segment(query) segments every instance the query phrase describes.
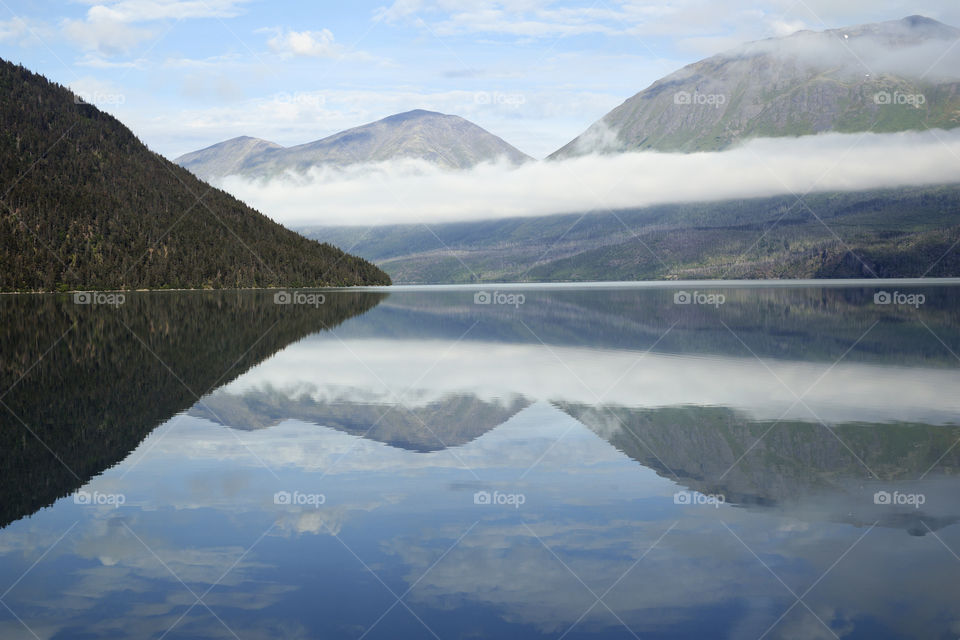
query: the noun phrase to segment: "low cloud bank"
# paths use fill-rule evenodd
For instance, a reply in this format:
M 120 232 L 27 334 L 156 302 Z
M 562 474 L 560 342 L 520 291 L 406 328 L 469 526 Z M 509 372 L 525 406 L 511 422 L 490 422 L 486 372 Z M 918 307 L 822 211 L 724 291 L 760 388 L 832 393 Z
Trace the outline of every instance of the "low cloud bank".
M 881 33 L 844 39 L 834 33 L 800 32 L 788 38 L 776 40 L 762 40 L 742 45 L 723 55 L 760 54 L 774 55 L 791 63 L 820 70 L 843 71 L 857 76 L 891 74 L 915 81 L 927 81 L 954 82 L 960 79 L 960 48 L 956 47 L 957 37 L 947 26 L 947 33 L 936 27 L 929 27 L 926 33 L 929 40 L 905 46 L 901 43 L 921 36 L 903 25 L 887 25 Z
M 236 176 L 227 177 L 220 186 L 284 225 L 363 225 L 397 223 L 444 222 L 625 209 L 666 203 L 723 200 L 828 190 L 858 190 L 887 187 L 960 182 L 960 130 L 881 134 L 827 134 L 795 138 L 757 139 L 729 151 L 688 154 L 647 152 L 612 155 L 593 155 L 558 161 L 544 161 L 515 166 L 505 161 L 483 164 L 466 171 L 445 170 L 416 159 L 339 167 L 317 167 L 303 174 L 289 174 L 269 180 L 253 180 Z

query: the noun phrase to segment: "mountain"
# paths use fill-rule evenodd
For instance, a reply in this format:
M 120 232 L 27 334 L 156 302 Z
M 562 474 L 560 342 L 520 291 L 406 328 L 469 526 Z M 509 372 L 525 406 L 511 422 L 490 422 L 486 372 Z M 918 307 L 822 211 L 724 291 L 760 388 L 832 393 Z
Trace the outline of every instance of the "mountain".
M 414 110 L 343 131 L 316 141 L 288 148 L 255 138 L 236 138 L 177 158 L 175 162 L 205 179 L 215 179 L 234 174 L 265 178 L 289 170 L 301 172 L 315 166 L 326 165 L 342 166 L 358 163 L 379 162 L 403 158 L 421 159 L 450 169 L 465 169 L 482 162 L 504 158 L 519 164 L 532 158 L 482 128 L 460 117 L 423 110 Z
M 661 79 L 629 99 L 549 157 L 562 158 L 597 152 L 624 152 L 640 150 L 689 151 L 721 150 L 747 138 L 807 135 L 828 131 L 847 132 L 891 132 L 960 126 L 960 86 L 955 45 L 960 38 L 960 30 L 918 15 L 901 20 L 819 32 L 801 31 L 790 36 L 754 42 L 698 62 Z
M 810 194 L 803 198 L 809 208 L 799 207 L 795 195 L 717 202 L 662 205 L 616 212 L 546 216 L 424 225 L 408 224 L 373 227 L 317 227 L 300 229 L 308 237 L 327 237 L 379 265 L 399 283 L 531 282 L 789 278 L 960 277 L 960 252 L 953 251 L 960 241 L 960 185 Z
M 119 121 L 77 98 L 71 91 L 23 68 L 0 59 L 0 183 L 6 191 L 0 192 L 0 291 L 17 290 L 306 286 L 389 284 L 388 276 L 368 262 L 290 231 L 222 191 L 210 187 L 185 170 L 149 150 Z

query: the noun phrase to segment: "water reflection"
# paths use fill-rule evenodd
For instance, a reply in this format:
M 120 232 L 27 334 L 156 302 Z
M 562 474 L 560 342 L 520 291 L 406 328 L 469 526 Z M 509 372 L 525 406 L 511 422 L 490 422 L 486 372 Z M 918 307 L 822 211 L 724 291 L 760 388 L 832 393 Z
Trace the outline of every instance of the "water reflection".
M 299 338 L 336 325 L 375 306 L 385 295 L 364 293 L 335 296 L 320 309 L 274 305 L 271 293 L 182 292 L 178 293 L 128 294 L 120 307 L 73 303 L 69 296 L 3 296 L 0 300 L 1 347 L 0 359 L 0 440 L 0 526 L 26 515 L 81 486 L 93 476 L 122 460 L 153 428 L 193 405 L 202 394 L 228 381 Z
M 476 307 L 469 292 L 395 293 L 375 308 L 356 297 L 340 325 L 305 315 L 220 380 L 211 341 L 242 340 L 280 319 L 256 305 L 211 314 L 177 352 L 182 369 L 214 373 L 202 402 L 184 402 L 124 459 L 84 482 L 86 495 L 123 496 L 123 504 L 77 504 L 70 496 L 0 531 L 0 575 L 4 576 L 1 637 L 75 637 L 216 638 L 413 637 L 732 637 L 955 637 L 960 632 L 957 471 L 960 465 L 957 343 L 957 290 L 931 287 L 928 308 L 907 310 L 873 306 L 870 289 L 730 290 L 723 308 L 676 308 L 670 291 L 529 291 L 523 308 Z M 115 386 L 148 384 L 129 368 Z M 95 351 L 74 370 L 98 366 L 104 352 Z M 132 354 L 135 343 L 115 333 L 118 351 Z M 109 394 L 91 396 L 88 420 Z M 4 467 L 5 484 L 26 481 Z M 152 427 L 130 412 L 143 435 Z M 32 343 L 49 346 L 54 329 Z

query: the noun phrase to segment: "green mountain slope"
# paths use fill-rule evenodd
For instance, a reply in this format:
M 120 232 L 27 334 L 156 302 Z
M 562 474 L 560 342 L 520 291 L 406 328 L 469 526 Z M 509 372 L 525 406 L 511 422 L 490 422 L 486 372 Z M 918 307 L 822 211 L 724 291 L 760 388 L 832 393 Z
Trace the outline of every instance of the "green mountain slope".
M 747 138 L 808 135 L 827 131 L 848 132 L 889 132 L 960 127 L 960 84 L 951 52 L 960 38 L 960 30 L 920 16 L 912 16 L 901 20 L 818 32 L 802 31 L 789 36 L 754 42 L 688 66 L 661 79 L 623 103 L 555 153 L 550 158 L 644 150 L 677 151 L 721 150 Z
M 116 288 L 308 286 L 389 284 L 389 278 L 371 263 L 290 231 L 223 192 L 200 181 L 189 172 L 152 152 L 116 119 L 76 99 L 71 92 L 19 66 L 0 60 L 0 290 L 52 290 L 56 288 L 112 289 Z
M 304 234 L 328 238 L 381 265 L 398 283 L 448 283 L 525 281 L 530 282 L 745 278 L 951 277 L 960 276 L 960 186 L 942 186 L 807 195 L 802 203 L 790 196 L 708 203 L 671 204 L 625 211 L 429 225 L 394 225 L 374 228 L 354 227 L 303 229 Z

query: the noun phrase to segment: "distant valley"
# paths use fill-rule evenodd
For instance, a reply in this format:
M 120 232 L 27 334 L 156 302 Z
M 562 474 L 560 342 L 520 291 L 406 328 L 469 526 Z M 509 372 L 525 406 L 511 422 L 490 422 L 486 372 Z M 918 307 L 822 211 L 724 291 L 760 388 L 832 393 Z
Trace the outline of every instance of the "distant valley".
M 804 197 L 786 196 L 721 202 L 665 205 L 623 211 L 425 225 L 413 224 L 373 227 L 301 228 L 303 234 L 336 243 L 382 266 L 397 283 L 552 282 L 615 280 L 806 278 L 939 277 L 960 275 L 960 257 L 951 250 L 960 242 L 960 185 L 841 193 L 819 193 Z

